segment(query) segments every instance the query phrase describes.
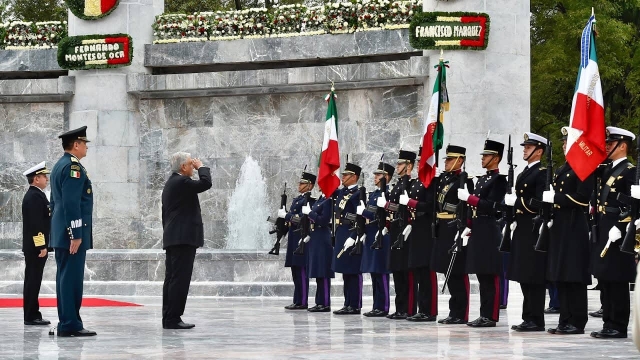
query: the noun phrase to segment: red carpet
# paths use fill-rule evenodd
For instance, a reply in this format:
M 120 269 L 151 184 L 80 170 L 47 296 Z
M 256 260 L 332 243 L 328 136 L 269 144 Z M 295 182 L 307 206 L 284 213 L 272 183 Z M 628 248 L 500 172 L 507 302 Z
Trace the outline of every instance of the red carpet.
M 82 306 L 87 307 L 111 307 L 134 306 L 143 306 L 135 303 L 117 301 L 105 299 L 97 298 L 83 298 Z M 0 308 L 4 308 L 23 307 L 23 298 L 0 298 Z M 40 298 L 39 301 L 40 307 L 57 307 L 57 298 Z

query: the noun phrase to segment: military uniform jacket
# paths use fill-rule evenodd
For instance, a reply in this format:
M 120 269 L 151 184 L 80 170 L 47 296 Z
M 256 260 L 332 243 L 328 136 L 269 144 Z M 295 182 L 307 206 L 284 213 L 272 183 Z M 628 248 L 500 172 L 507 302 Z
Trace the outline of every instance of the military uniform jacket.
M 566 163 L 555 171 L 553 186 L 555 192 L 553 216 L 553 225 L 550 230 L 550 238 L 547 256 L 547 280 L 555 282 L 569 282 L 591 284 L 591 277 L 589 273 L 589 227 L 587 219 L 587 212 L 588 202 L 593 191 L 593 177 L 587 178 L 584 182 L 579 179 L 568 163 Z
M 287 248 L 285 262 L 285 267 L 298 266 L 305 266 L 307 262 L 306 259 L 306 250 L 304 255 L 294 255 L 293 253 L 296 249 L 301 238 L 299 222 L 303 215 L 301 211 L 302 208 L 305 204 L 305 194 L 301 194 L 294 198 L 288 212 L 285 217 L 285 221 L 289 223 L 287 239 Z M 313 204 L 310 197 L 310 206 Z
M 40 250 L 49 248 L 49 243 L 51 219 L 51 212 L 49 206 L 49 202 L 44 192 L 35 186 L 30 186 L 23 199 L 22 206 L 23 232 L 23 238 L 22 251 L 26 254 L 39 254 Z
M 390 244 L 389 234 L 383 236 L 381 249 L 372 249 L 371 247 L 375 241 L 375 238 L 379 228 L 378 218 L 376 220 L 377 200 L 383 192 L 379 189 L 374 190 L 376 191 L 370 193 L 368 199 L 367 208 L 362 214 L 369 222 L 366 226 L 366 240 L 363 246 L 361 269 L 361 273 L 372 273 L 387 274 L 387 260 L 389 255 L 391 243 Z M 387 222 L 386 218 L 381 221 Z
M 335 235 L 336 241 L 334 249 L 333 264 L 332 268 L 336 272 L 346 274 L 360 274 L 360 268 L 362 255 L 350 255 L 350 250 L 345 251 L 341 257 L 337 258 L 338 253 L 342 250 L 346 240 L 350 237 L 356 239 L 357 235 L 355 228 L 355 223 L 347 221 L 345 217 L 347 213 L 356 214 L 356 209 L 359 202 L 359 195 L 358 186 L 353 186 L 351 189 L 347 188 L 343 188 L 336 191 L 335 196 L 335 207 L 334 209 L 336 221 L 336 231 Z
M 389 254 L 388 268 L 390 272 L 401 271 L 407 271 L 409 268 L 409 246 L 405 246 L 401 249 L 392 248 Z M 403 178 L 407 183 L 407 192 L 413 181 L 408 175 L 404 175 L 390 190 L 388 200 L 389 203 L 398 204 L 399 200 L 399 197 L 405 190 L 403 186 Z M 402 231 L 397 220 L 399 215 L 397 211 L 390 211 L 389 216 L 391 220 L 389 227 L 390 244 L 395 243 Z M 407 224 L 410 217 L 409 211 L 405 209 L 404 211 L 405 225 Z
M 326 198 L 322 196 L 312 205 L 312 210 L 308 215 L 311 222 L 311 238 L 304 253 L 308 253 L 308 278 L 332 278 L 336 275 L 332 269 L 333 247 L 331 243 L 331 237 L 332 203 L 331 198 Z
M 468 204 L 471 208 L 472 230 L 467 249 L 467 272 L 471 274 L 497 274 L 501 272 L 502 265 L 501 256 L 498 250 L 499 244 L 502 238 L 502 233 L 497 221 L 499 205 L 503 203 L 507 188 L 507 181 L 505 175 L 500 175 L 497 170 L 488 171 L 486 175 L 479 177 L 474 190 L 473 197 L 468 200 Z
M 79 250 L 92 249 L 92 223 L 93 201 L 93 188 L 86 170 L 75 156 L 65 153 L 54 166 L 50 175 L 51 199 L 50 207 L 52 211 L 51 228 L 51 248 L 70 249 L 70 239 L 82 239 Z
M 188 245 L 198 247 L 204 246 L 204 237 L 203 224 L 198 194 L 211 188 L 212 184 L 211 180 L 210 169 L 203 166 L 198 169 L 199 180 L 194 180 L 189 177 L 175 173 L 170 176 L 166 183 L 162 193 L 163 249 L 176 245 Z
M 625 159 L 614 167 L 610 163 L 604 170 L 600 183 L 598 194 L 598 233 L 597 242 L 591 255 L 592 265 L 592 274 L 599 280 L 615 282 L 634 282 L 636 274 L 634 255 L 621 252 L 620 248 L 632 217 L 623 215 L 630 211 L 630 207 L 616 199 L 618 192 L 630 196 L 630 188 L 635 182 L 635 167 Z M 608 232 L 614 225 L 622 232 L 622 238 L 610 245 L 605 257 L 599 257 L 608 240 Z
M 429 267 L 430 263 L 433 246 L 432 228 L 434 219 L 434 212 L 435 190 L 437 186 L 437 178 L 433 178 L 428 188 L 425 188 L 421 180 L 417 179 L 413 181 L 408 191 L 408 195 L 411 199 L 407 205 L 408 210 L 410 215 L 408 223 L 412 225 L 412 231 L 407 242 L 409 249 L 409 268 L 414 268 Z
M 538 232 L 533 230 L 533 219 L 537 214 L 537 207 L 533 206 L 532 199 L 542 200 L 542 194 L 545 189 L 545 182 L 546 168 L 542 168 L 539 162 L 526 169 L 518 175 L 515 185 L 515 191 L 517 198 L 514 207 L 517 226 L 512 238 L 509 266 L 507 270 L 507 279 L 528 284 L 544 284 L 546 280 L 546 253 L 535 251 L 534 247 L 538 239 Z
M 441 273 L 446 273 L 452 256 L 448 251 L 453 247 L 455 240 L 455 236 L 458 230 L 457 224 L 449 224 L 456 219 L 456 213 L 459 202 L 457 191 L 459 189 L 460 175 L 461 171 L 456 172 L 443 172 L 437 182 L 437 210 L 439 215 L 437 231 L 437 237 L 434 241 L 430 267 L 434 271 Z M 456 259 L 452 269 L 452 274 L 460 274 L 465 273 L 466 261 L 466 247 L 463 247 L 461 252 L 456 255 Z M 467 179 L 466 185 L 468 189 L 472 189 L 474 185 L 472 179 Z

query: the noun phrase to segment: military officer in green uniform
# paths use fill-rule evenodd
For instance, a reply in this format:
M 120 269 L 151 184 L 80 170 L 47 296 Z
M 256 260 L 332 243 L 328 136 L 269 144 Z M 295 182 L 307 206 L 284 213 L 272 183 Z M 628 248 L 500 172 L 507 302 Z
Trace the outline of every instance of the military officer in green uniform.
M 92 248 L 92 230 L 93 190 L 86 170 L 79 161 L 86 156 L 88 140 L 86 136 L 87 127 L 83 126 L 60 135 L 65 153 L 58 161 L 53 168 L 50 176 L 52 217 L 51 224 L 51 245 L 55 250 L 55 257 L 57 266 L 56 283 L 57 306 L 59 321 L 57 328 L 59 337 L 94 336 L 96 332 L 84 329 L 83 322 L 79 315 L 83 294 L 83 281 L 86 251 Z

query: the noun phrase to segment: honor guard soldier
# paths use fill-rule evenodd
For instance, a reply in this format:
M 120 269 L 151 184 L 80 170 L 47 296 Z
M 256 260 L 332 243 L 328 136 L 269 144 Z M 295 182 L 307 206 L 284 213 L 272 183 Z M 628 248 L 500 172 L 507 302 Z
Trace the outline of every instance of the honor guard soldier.
M 545 331 L 544 311 L 546 288 L 546 253 L 537 251 L 534 248 L 538 239 L 538 232 L 531 232 L 534 227 L 534 218 L 537 214 L 537 207 L 533 205 L 542 200 L 542 194 L 545 189 L 546 169 L 541 167 L 540 160 L 544 153 L 548 140 L 540 135 L 527 132 L 524 136 L 524 141 L 520 144 L 523 148 L 523 160 L 527 162 L 526 166 L 516 179 L 514 191 L 505 196 L 505 204 L 515 210 L 515 220 L 510 229 L 504 231 L 513 231 L 510 252 L 510 260 L 507 272 L 507 279 L 519 282 L 523 293 L 522 324 L 512 326 L 512 329 L 520 332 L 531 331 Z
M 79 315 L 83 296 L 83 281 L 86 255 L 86 251 L 92 248 L 92 232 L 93 188 L 86 170 L 79 161 L 86 156 L 88 149 L 86 131 L 88 127 L 84 126 L 60 135 L 65 153 L 54 166 L 51 172 L 51 207 L 52 211 L 51 232 L 51 247 L 55 249 L 55 257 L 57 266 L 56 283 L 57 306 L 59 321 L 57 328 L 57 336 L 64 337 L 95 336 L 96 332 L 84 329 L 83 323 Z
M 466 324 L 473 327 L 495 327 L 499 317 L 499 273 L 501 269 L 501 256 L 498 250 L 499 244 L 502 238 L 501 231 L 497 221 L 497 210 L 502 203 L 507 190 L 507 180 L 505 176 L 499 174 L 498 166 L 502 158 L 504 148 L 504 144 L 486 139 L 482 156 L 482 166 L 488 173 L 478 178 L 473 195 L 466 188 L 458 189 L 458 198 L 466 202 L 471 208 L 472 225 L 467 250 L 467 273 L 477 275 L 480 289 L 480 317 Z
M 413 293 L 417 295 L 409 306 L 418 310 L 415 314 L 407 318 L 407 320 L 417 322 L 428 322 L 435 321 L 437 317 L 437 275 L 430 267 L 430 263 L 433 246 L 433 240 L 434 212 L 435 190 L 437 186 L 438 178 L 434 178 L 426 189 L 421 179 L 415 179 L 409 188 L 399 198 L 399 204 L 407 206 L 410 216 L 405 227 L 405 238 L 409 254 L 409 268 L 413 275 Z
M 636 169 L 627 159 L 628 154 L 635 136 L 632 132 L 616 127 L 606 127 L 606 150 L 609 158 L 612 162 L 604 168 L 598 189 L 597 205 L 598 225 L 599 229 L 595 249 L 592 253 L 592 275 L 597 278 L 601 294 L 603 314 L 603 329 L 591 333 L 591 337 L 602 338 L 626 338 L 630 314 L 630 298 L 629 283 L 635 280 L 636 270 L 634 254 L 623 252 L 619 249 L 625 236 L 631 218 L 628 205 L 618 200 L 618 194 L 630 195 L 631 186 L 634 185 Z
M 302 207 L 307 204 L 312 202 L 310 193 L 315 184 L 316 176 L 307 172 L 303 172 L 299 181 L 298 188 L 299 195 L 293 200 L 288 212 L 284 209 L 279 209 L 278 216 L 285 219 L 290 225 L 288 232 L 287 250 L 285 261 L 285 267 L 290 267 L 294 284 L 294 290 L 293 303 L 284 307 L 288 310 L 302 310 L 308 308 L 308 290 L 309 286 L 307 272 L 307 256 L 306 252 L 302 255 L 295 255 L 294 252 L 297 248 L 301 240 L 300 219 L 303 215 L 301 211 Z
M 48 257 L 48 253 L 51 219 L 51 213 L 48 199 L 44 192 L 48 182 L 49 171 L 45 165 L 44 161 L 22 173 L 26 176 L 30 186 L 23 199 L 22 206 L 23 232 L 23 242 L 22 249 L 25 259 L 25 270 L 23 296 L 24 325 L 47 325 L 51 322 L 43 319 L 39 309 L 39 303 L 38 298 L 42 280 L 44 267 Z
M 589 273 L 589 228 L 587 216 L 588 210 L 588 203 L 594 188 L 593 175 L 581 182 L 569 164 L 565 163 L 555 171 L 553 183 L 553 191 L 543 191 L 543 202 L 553 203 L 553 223 L 549 230 L 550 234 L 549 246 L 547 253 L 547 280 L 556 284 L 560 301 L 560 313 L 558 327 L 546 330 L 553 334 L 583 334 L 587 319 L 587 285 L 591 283 L 591 277 Z M 563 154 L 566 150 L 566 142 L 567 130 L 563 127 Z
M 460 184 L 460 178 L 462 171 L 462 167 L 466 157 L 466 148 L 448 144 L 446 151 L 444 171 L 439 177 L 437 184 L 437 237 L 434 242 L 431 260 L 431 267 L 435 272 L 446 274 L 452 258 L 452 250 L 455 244 L 457 232 L 457 228 L 450 223 L 456 219 L 459 200 L 457 194 Z M 451 296 L 449 302 L 449 315 L 445 318 L 437 321 L 441 324 L 466 324 L 468 320 L 470 288 L 469 278 L 465 270 L 466 264 L 466 247 L 462 247 L 462 250 L 457 253 L 451 271 L 447 285 Z M 466 184 L 467 188 L 473 188 L 473 183 L 471 179 L 467 179 Z
M 358 206 L 357 211 L 358 215 L 362 215 L 369 221 L 366 227 L 366 240 L 363 246 L 362 260 L 360 269 L 362 273 L 370 273 L 372 282 L 373 296 L 373 310 L 362 315 L 369 317 L 383 317 L 388 315 L 390 302 L 389 285 L 389 272 L 387 268 L 387 263 L 391 245 L 389 235 L 385 231 L 387 219 L 386 210 L 379 211 L 377 205 L 377 200 L 381 197 L 386 198 L 382 193 L 388 193 L 389 184 L 394 172 L 394 168 L 392 165 L 380 162 L 376 171 L 374 171 L 374 183 L 377 188 L 374 192 L 370 193 L 366 207 L 362 204 Z M 385 183 L 385 189 L 381 188 L 382 183 Z M 385 181 L 381 180 L 385 177 Z
M 331 278 L 335 278 L 335 273 L 332 269 L 333 248 L 332 241 L 331 223 L 333 212 L 332 199 L 322 196 L 311 206 L 307 205 L 302 207 L 302 213 L 308 216 L 311 223 L 311 230 L 309 242 L 307 246 L 308 256 L 308 274 L 309 278 L 315 278 L 317 286 L 315 301 L 316 305 L 308 309 L 309 312 L 330 312 L 330 302 Z
M 409 270 L 409 259 L 408 246 L 404 246 L 404 238 L 403 233 L 404 227 L 401 223 L 406 221 L 410 215 L 405 206 L 399 206 L 399 196 L 409 189 L 412 183 L 411 174 L 417 157 L 416 153 L 404 150 L 400 150 L 395 172 L 399 179 L 390 191 L 388 200 L 380 196 L 377 201 L 377 206 L 387 208 L 391 219 L 389 229 L 391 248 L 388 265 L 388 270 L 392 273 L 395 287 L 395 312 L 387 316 L 388 319 L 403 320 L 416 313 L 413 284 L 413 275 Z
M 335 200 L 334 215 L 336 223 L 335 237 L 336 241 L 334 250 L 333 263 L 332 267 L 335 272 L 343 274 L 344 292 L 345 301 L 342 309 L 332 312 L 337 315 L 345 315 L 360 314 L 362 303 L 362 289 L 363 279 L 360 270 L 362 255 L 350 255 L 349 250 L 355 244 L 355 240 L 357 236 L 354 230 L 356 213 L 359 202 L 359 195 L 357 183 L 361 173 L 361 168 L 355 164 L 347 163 L 342 174 L 342 183 L 343 187 L 334 193 Z

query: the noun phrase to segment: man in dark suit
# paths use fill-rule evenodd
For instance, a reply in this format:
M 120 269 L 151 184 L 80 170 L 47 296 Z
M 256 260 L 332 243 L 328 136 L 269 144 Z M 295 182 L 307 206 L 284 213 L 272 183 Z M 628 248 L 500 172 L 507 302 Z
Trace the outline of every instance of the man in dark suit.
M 49 202 L 43 190 L 47 187 L 49 170 L 45 167 L 45 161 L 26 170 L 23 174 L 27 179 L 30 186 L 23 199 L 22 207 L 23 225 L 23 242 L 22 249 L 25 259 L 25 271 L 23 295 L 24 325 L 49 325 L 50 321 L 43 319 L 39 309 L 38 297 L 42 280 L 44 267 L 47 259 L 51 220 Z
M 163 288 L 163 316 L 162 321 L 164 329 L 191 329 L 196 325 L 184 323 L 181 318 L 184 312 L 195 258 L 196 248 L 204 246 L 203 224 L 198 194 L 210 189 L 212 185 L 209 167 L 204 167 L 199 159 L 192 159 L 189 153 L 179 152 L 171 156 L 172 173 L 167 181 L 163 190 L 162 200 L 163 247 L 166 251 L 165 272 L 165 278 Z M 198 171 L 199 180 L 192 180 L 194 169 Z

